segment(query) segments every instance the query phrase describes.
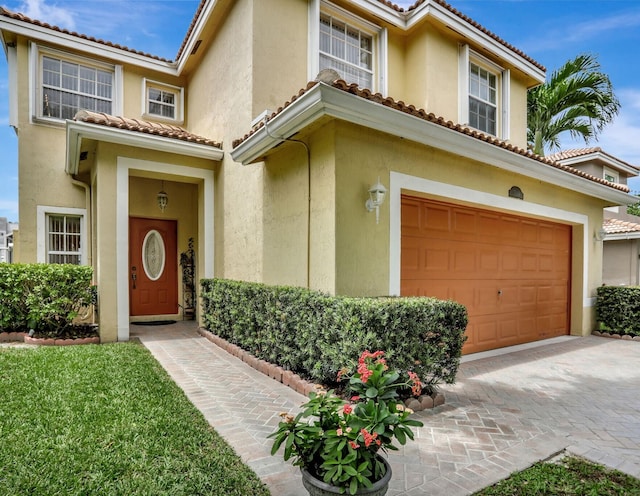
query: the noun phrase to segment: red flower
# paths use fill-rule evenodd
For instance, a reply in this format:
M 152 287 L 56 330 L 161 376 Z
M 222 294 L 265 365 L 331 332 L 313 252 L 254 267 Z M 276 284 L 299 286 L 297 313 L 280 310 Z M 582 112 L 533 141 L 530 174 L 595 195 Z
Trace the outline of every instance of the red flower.
M 356 402 L 360 400 L 360 396 L 359 395 L 355 395 L 351 397 L 351 401 L 354 402 Z
M 410 379 L 413 383 L 412 388 L 412 392 L 414 396 L 418 396 L 421 394 L 422 390 L 422 384 L 417 374 L 413 372 L 409 371 L 408 374 Z
M 343 413 L 346 415 L 348 415 L 352 413 L 353 409 L 351 405 L 349 404 L 345 404 L 343 407 Z
M 361 446 L 354 441 L 349 441 L 349 445 L 350 445 L 352 449 L 356 450 L 357 449 Z
M 375 432 L 371 435 L 367 430 L 363 428 L 360 432 L 362 435 L 364 440 L 365 446 L 367 449 L 375 440 L 375 442 L 379 447 L 381 443 L 378 438 L 378 434 Z

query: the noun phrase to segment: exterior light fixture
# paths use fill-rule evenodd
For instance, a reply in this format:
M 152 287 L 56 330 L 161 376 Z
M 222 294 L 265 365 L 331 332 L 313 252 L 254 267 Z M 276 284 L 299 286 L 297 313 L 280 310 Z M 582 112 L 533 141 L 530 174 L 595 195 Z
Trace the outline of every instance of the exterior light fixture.
M 164 181 L 162 181 L 162 187 L 160 192 L 158 192 L 156 197 L 158 205 L 162 213 L 164 211 L 168 204 L 168 196 L 166 192 L 164 190 Z
M 376 211 L 376 223 L 379 223 L 379 207 L 383 204 L 386 194 L 387 190 L 380 182 L 379 176 L 377 183 L 371 187 L 368 191 L 369 195 L 369 199 L 367 200 L 365 205 L 368 212 Z

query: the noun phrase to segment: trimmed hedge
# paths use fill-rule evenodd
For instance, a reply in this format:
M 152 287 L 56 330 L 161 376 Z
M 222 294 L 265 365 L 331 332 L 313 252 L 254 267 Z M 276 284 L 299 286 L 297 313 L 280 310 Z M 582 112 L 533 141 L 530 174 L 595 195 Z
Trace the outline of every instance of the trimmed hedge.
M 453 383 L 458 369 L 467 321 L 466 309 L 459 303 L 428 298 L 361 298 L 335 297 L 319 292 L 296 287 L 278 286 L 218 279 L 201 280 L 205 326 L 208 330 L 260 358 L 324 384 L 334 384 L 338 371 L 347 366 L 354 367 L 362 350 L 384 350 L 390 366 L 398 369 L 416 371 L 430 389 L 440 382 Z
M 597 289 L 596 318 L 599 323 L 599 330 L 622 335 L 640 336 L 640 286 L 602 286 Z
M 93 272 L 91 267 L 61 264 L 0 264 L 0 332 L 26 332 L 33 328 L 39 334 L 54 337 L 60 335 L 69 328 L 82 307 L 93 303 L 94 294 L 91 282 Z

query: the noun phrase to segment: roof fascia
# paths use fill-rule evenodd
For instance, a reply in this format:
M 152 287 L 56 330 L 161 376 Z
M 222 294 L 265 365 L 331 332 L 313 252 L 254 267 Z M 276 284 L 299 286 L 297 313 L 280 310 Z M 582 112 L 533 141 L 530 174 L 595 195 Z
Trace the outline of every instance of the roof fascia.
M 605 153 L 599 152 L 590 153 L 566 159 L 558 160 L 559 163 L 566 165 L 572 165 L 582 164 L 587 161 L 592 160 L 598 160 L 602 162 L 607 166 L 617 170 L 625 172 L 633 176 L 637 176 L 639 172 L 638 168 L 617 159 Z
M 207 22 L 216 6 L 217 6 L 220 0 L 208 0 L 204 6 L 202 11 L 198 17 L 194 26 L 190 33 L 188 38 L 178 60 L 176 62 L 176 71 L 179 76 L 181 74 L 194 47 L 198 40 L 201 39 L 201 35 Z
M 618 205 L 627 205 L 637 202 L 637 197 L 556 168 L 539 163 L 529 158 L 442 126 L 348 93 L 319 82 L 268 122 L 268 133 L 263 126 L 234 149 L 231 153 L 232 159 L 245 165 L 259 161 L 268 151 L 324 116 L 328 116 L 373 129 L 474 160 L 483 157 L 483 162 L 495 167 L 524 176 L 562 186 L 568 189 Z
M 93 56 L 98 56 L 125 63 L 173 76 L 177 75 L 175 63 L 166 62 L 150 57 L 85 39 L 69 34 L 58 32 L 51 29 L 0 15 L 0 32 L 4 30 L 11 32 L 32 40 L 63 46 L 68 49 L 89 53 Z
M 351 3 L 390 24 L 403 29 L 407 30 L 407 16 L 410 15 L 406 12 L 399 12 L 383 4 L 378 0 L 352 0 Z
M 65 168 L 66 172 L 73 175 L 78 172 L 82 142 L 86 138 L 111 143 L 147 149 L 216 161 L 221 161 L 224 154 L 222 150 L 206 145 L 191 143 L 175 139 L 134 132 L 71 120 L 66 120 L 66 135 L 67 139 Z
M 416 9 L 410 12 L 406 22 L 406 29 L 409 29 L 422 21 L 424 17 L 430 16 L 437 20 L 474 43 L 485 48 L 502 60 L 517 68 L 534 79 L 540 84 L 544 83 L 546 79 L 546 73 L 510 49 L 462 19 L 441 5 L 431 1 L 427 0 Z
M 629 240 L 640 239 L 640 232 L 632 232 L 630 233 L 622 233 L 610 234 L 606 234 L 603 241 Z

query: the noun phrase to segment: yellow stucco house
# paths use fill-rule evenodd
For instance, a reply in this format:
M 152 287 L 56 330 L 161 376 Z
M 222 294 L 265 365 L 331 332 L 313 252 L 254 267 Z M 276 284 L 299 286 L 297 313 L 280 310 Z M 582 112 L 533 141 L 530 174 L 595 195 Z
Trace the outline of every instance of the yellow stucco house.
M 10 68 L 10 122 L 19 135 L 19 231 L 14 242 L 16 262 L 66 261 L 93 265 L 99 293 L 99 325 L 103 341 L 127 340 L 131 320 L 181 317 L 179 258 L 193 237 L 197 278 L 219 277 L 303 286 L 343 295 L 430 295 L 458 300 L 469 308 L 467 353 L 566 334 L 584 335 L 592 331 L 595 289 L 601 284 L 602 243 L 593 236 L 603 223 L 603 208 L 635 202 L 627 187 L 526 152 L 526 90 L 544 81 L 545 67 L 441 0 L 420 0 L 406 11 L 384 0 L 203 0 L 173 62 L 73 32 L 0 9 L 0 36 Z

